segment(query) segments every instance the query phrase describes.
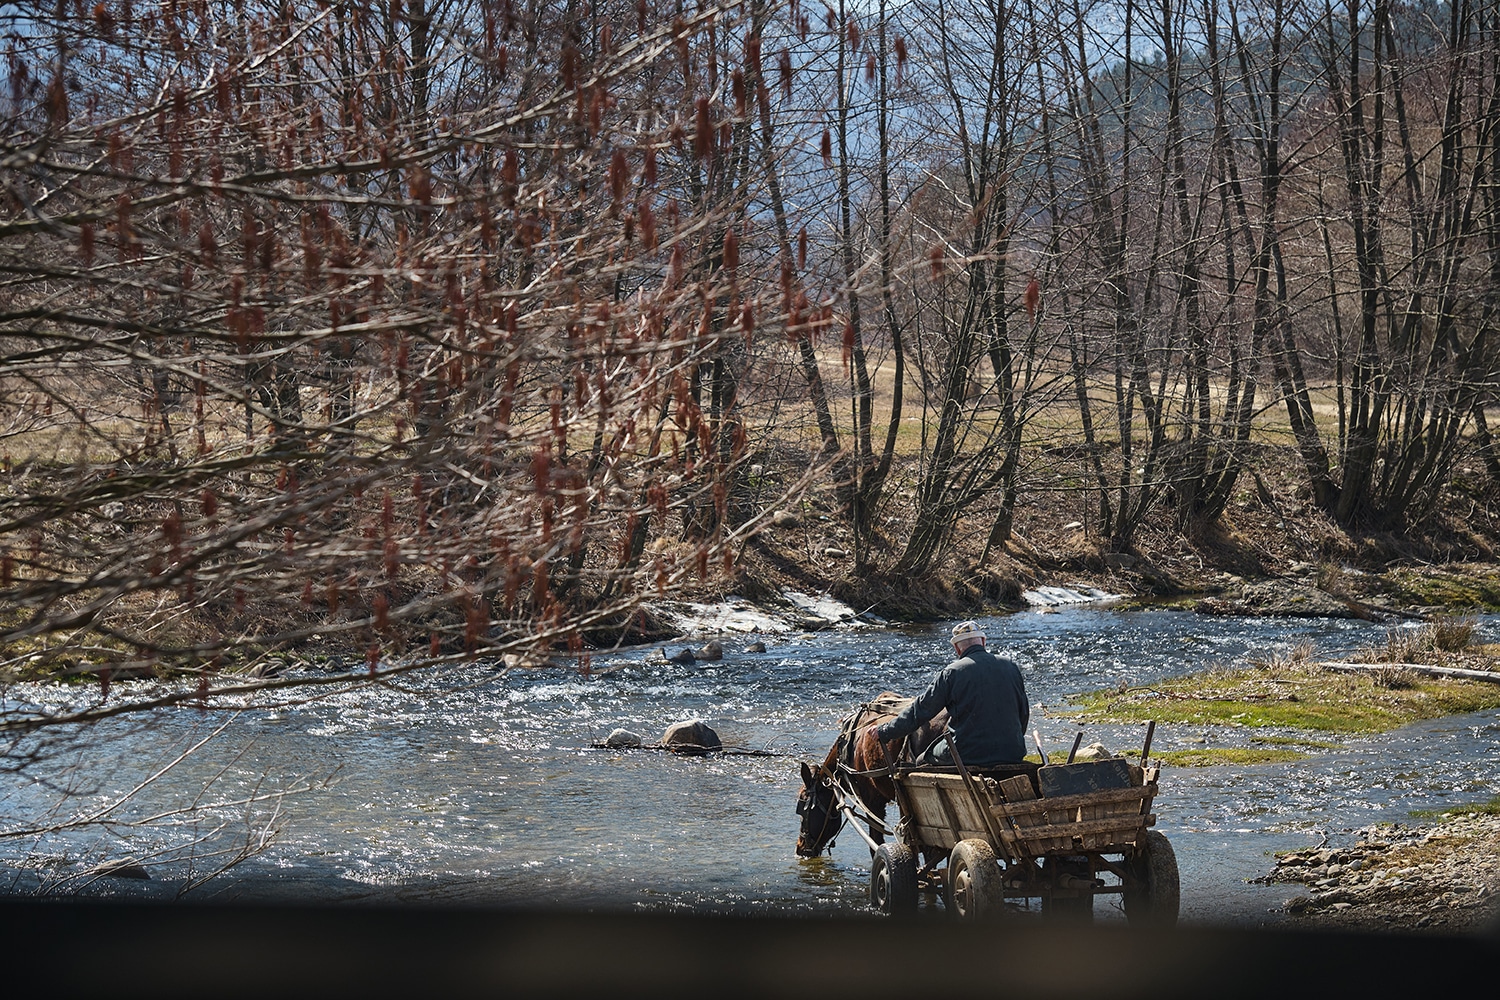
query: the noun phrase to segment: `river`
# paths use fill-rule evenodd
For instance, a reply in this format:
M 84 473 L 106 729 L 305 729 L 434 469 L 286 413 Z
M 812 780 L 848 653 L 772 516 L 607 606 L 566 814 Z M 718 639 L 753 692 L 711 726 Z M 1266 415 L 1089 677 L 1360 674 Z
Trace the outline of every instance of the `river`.
M 743 651 L 754 636 L 725 636 L 723 661 L 682 665 L 665 662 L 658 647 L 595 656 L 588 677 L 571 668 L 508 672 L 482 663 L 433 671 L 388 687 L 350 690 L 238 714 L 189 709 L 106 723 L 3 781 L 0 811 L 8 831 L 97 806 L 135 785 L 227 720 L 223 731 L 112 814 L 115 830 L 0 837 L 0 891 L 170 897 L 223 865 L 222 851 L 254 843 L 256 852 L 231 870 L 191 888 L 188 898 L 255 901 L 392 902 L 814 915 L 864 912 L 869 852 L 851 831 L 822 859 L 795 859 L 797 760 L 821 758 L 847 711 L 885 689 L 914 694 L 946 658 L 945 628 L 841 627 L 812 634 L 765 636 L 765 653 Z M 1294 888 L 1246 881 L 1269 870 L 1273 853 L 1346 837 L 1371 822 L 1408 820 L 1409 811 L 1486 800 L 1500 793 L 1500 711 L 1436 720 L 1378 736 L 1354 738 L 1297 764 L 1164 769 L 1155 809 L 1181 863 L 1184 922 L 1250 927 L 1270 922 Z M 1312 643 L 1324 658 L 1383 643 L 1388 626 L 1358 621 L 1212 618 L 1177 612 L 1075 607 L 981 619 L 995 649 L 1021 664 L 1043 742 L 1065 755 L 1079 726 L 1061 715 L 1076 692 L 1164 678 Z M 696 757 L 594 748 L 616 726 L 656 739 L 669 723 L 697 717 L 714 726 L 728 747 L 757 751 Z M 1237 744 L 1273 732 L 1163 724 L 1155 731 L 1154 751 Z M 161 861 L 149 881 L 79 876 L 89 865 L 125 855 Z M 1119 749 L 1139 745 L 1145 727 L 1089 726 L 1083 739 Z M 242 804 L 304 780 L 320 783 L 314 790 Z M 9 701 L 54 697 L 34 684 L 10 689 Z M 1500 632 L 1500 616 L 1479 623 L 1489 642 Z M 1099 919 L 1120 919 L 1112 901 L 1099 900 Z M 194 813 L 159 815 L 194 801 L 211 805 Z

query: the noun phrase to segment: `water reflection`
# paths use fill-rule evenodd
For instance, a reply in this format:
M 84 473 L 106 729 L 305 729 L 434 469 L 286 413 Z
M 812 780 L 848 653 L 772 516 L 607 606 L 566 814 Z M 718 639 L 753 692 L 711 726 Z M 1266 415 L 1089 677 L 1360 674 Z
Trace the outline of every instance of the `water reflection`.
M 504 675 L 484 668 L 456 668 L 414 678 L 404 688 L 351 692 L 243 718 L 150 793 L 143 811 L 192 798 L 215 775 L 226 800 L 258 789 L 334 775 L 333 788 L 279 802 L 281 833 L 275 845 L 211 887 L 215 898 L 428 901 L 752 912 L 854 912 L 864 907 L 869 854 L 859 838 L 847 832 L 829 858 L 793 861 L 797 759 L 821 757 L 845 712 L 885 689 L 914 694 L 946 658 L 943 630 L 893 632 L 865 629 L 769 640 L 766 654 L 749 654 L 731 637 L 724 661 L 687 666 L 665 663 L 656 647 L 596 657 L 591 678 L 566 669 Z M 1408 811 L 1488 798 L 1500 792 L 1500 714 L 1428 722 L 1383 737 L 1353 738 L 1298 764 L 1170 769 L 1156 806 L 1181 862 L 1185 918 L 1202 922 L 1258 922 L 1288 890 L 1245 883 L 1269 868 L 1271 853 L 1308 845 L 1376 821 L 1404 820 Z M 1064 755 L 1079 727 L 1051 713 L 1081 691 L 1125 683 L 1134 685 L 1312 644 L 1328 657 L 1384 641 L 1385 627 L 1357 621 L 1218 619 L 1168 612 L 1114 612 L 1083 608 L 986 619 L 993 646 L 1022 664 L 1044 744 Z M 215 713 L 179 712 L 135 723 L 105 723 L 66 762 L 82 798 L 99 800 L 136 784 L 148 768 L 214 727 Z M 594 750 L 589 745 L 619 726 L 655 739 L 670 723 L 701 716 L 732 746 L 776 751 L 784 756 L 675 757 L 659 752 Z M 1299 734 L 1162 725 L 1152 744 L 1158 751 Z M 0 842 L 0 851 L 13 862 L 43 854 L 89 855 L 99 844 L 55 839 Z M 0 812 L 19 821 L 50 807 L 44 788 L 15 781 L 0 796 Z M 1084 741 L 1138 747 L 1143 726 L 1090 726 Z M 147 884 L 95 883 L 91 892 L 171 892 L 173 874 Z M 226 807 L 214 815 L 253 826 L 264 812 Z M 168 828 L 151 833 L 158 848 L 186 841 L 191 831 Z M 23 889 L 43 876 L 15 874 L 12 885 Z

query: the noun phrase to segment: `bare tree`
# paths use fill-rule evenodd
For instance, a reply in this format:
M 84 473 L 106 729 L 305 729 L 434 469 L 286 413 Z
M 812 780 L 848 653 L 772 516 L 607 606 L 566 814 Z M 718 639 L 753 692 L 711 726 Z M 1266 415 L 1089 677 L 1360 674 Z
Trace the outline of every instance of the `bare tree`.
M 99 681 L 96 702 L 65 714 L 9 706 L 0 724 L 12 732 L 180 702 L 207 703 L 247 690 L 351 679 L 259 676 L 269 654 L 319 641 L 364 651 L 366 680 L 455 658 L 579 651 L 591 630 L 623 627 L 641 600 L 719 571 L 755 523 L 722 515 L 744 439 L 735 407 L 736 345 L 779 325 L 777 311 L 726 252 L 747 205 L 749 111 L 732 97 L 743 76 L 717 44 L 737 16 L 716 8 L 659 19 L 644 8 L 479 2 L 369 6 L 203 3 L 147 10 L 101 4 L 90 15 L 27 9 L 29 50 L 15 51 L 4 141 L 8 197 L 0 228 L 0 355 L 7 484 L 0 506 L 0 641 L 7 678 L 86 673 Z M 161 676 L 163 687 L 122 699 L 111 679 Z M 665 523 L 681 512 L 687 541 Z M 647 552 L 643 525 L 663 543 Z

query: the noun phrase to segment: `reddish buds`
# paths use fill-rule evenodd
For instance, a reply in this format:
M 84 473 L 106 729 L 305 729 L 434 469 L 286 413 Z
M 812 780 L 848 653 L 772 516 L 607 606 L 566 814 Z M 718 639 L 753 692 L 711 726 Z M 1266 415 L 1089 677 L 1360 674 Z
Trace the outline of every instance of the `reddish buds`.
M 656 221 L 649 200 L 642 200 L 639 205 L 638 212 L 640 229 L 642 242 L 648 252 L 656 250 L 657 240 Z
M 724 234 L 722 251 L 723 267 L 731 272 L 737 269 L 739 260 L 738 238 L 735 229 L 731 227 Z
M 709 111 L 709 102 L 707 97 L 698 97 L 695 103 L 694 154 L 699 160 L 707 160 L 711 154 L 713 138 L 713 131 Z
M 618 204 L 623 198 L 628 182 L 630 173 L 624 150 L 616 149 L 612 156 L 608 172 L 611 195 L 614 202 Z

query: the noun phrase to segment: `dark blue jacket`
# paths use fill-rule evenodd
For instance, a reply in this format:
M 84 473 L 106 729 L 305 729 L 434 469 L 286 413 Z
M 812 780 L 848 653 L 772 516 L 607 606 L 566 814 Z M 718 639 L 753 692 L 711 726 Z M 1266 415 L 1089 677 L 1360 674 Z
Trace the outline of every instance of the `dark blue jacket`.
M 946 707 L 950 726 L 959 757 L 966 766 L 978 767 L 1021 762 L 1025 755 L 1025 731 L 1029 721 L 1029 706 L 1022 676 L 1015 662 L 997 657 L 978 645 L 938 672 L 930 687 L 893 720 L 878 727 L 876 734 L 882 741 L 905 737 Z

